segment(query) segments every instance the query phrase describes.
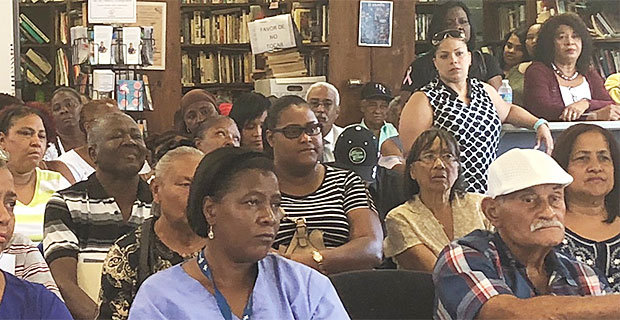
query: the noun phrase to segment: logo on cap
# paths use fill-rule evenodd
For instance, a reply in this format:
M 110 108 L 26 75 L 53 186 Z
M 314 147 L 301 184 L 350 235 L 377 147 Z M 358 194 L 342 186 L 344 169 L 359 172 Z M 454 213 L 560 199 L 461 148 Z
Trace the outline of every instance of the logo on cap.
M 381 92 L 381 93 L 386 94 L 386 89 L 382 84 L 378 83 L 376 85 L 375 83 L 375 88 Z
M 363 148 L 359 147 L 355 147 L 349 150 L 349 160 L 354 164 L 359 164 L 363 163 L 366 159 L 366 152 Z

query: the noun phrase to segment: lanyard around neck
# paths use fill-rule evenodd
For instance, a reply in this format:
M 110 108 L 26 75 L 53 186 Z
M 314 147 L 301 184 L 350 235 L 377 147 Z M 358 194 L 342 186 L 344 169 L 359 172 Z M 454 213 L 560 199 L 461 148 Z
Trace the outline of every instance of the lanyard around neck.
M 232 312 L 228 303 L 223 295 L 218 289 L 214 280 L 213 276 L 209 267 L 205 256 L 204 255 L 204 250 L 201 250 L 197 258 L 197 262 L 200 269 L 204 276 L 212 283 L 214 291 L 217 304 L 220 311 L 222 315 L 225 320 L 232 320 Z M 253 293 L 251 293 L 241 318 L 243 320 L 247 320 L 251 319 L 252 313 L 252 297 Z

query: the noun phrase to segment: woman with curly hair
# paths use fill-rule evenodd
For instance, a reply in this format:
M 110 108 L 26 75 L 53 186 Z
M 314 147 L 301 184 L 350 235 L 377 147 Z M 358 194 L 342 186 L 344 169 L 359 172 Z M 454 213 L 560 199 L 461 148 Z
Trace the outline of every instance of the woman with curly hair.
M 525 97 L 525 107 L 536 116 L 552 121 L 599 120 L 620 120 L 620 106 L 615 104 L 604 87 L 602 78 L 591 65 L 592 40 L 584 23 L 578 15 L 571 13 L 567 13 L 552 17 L 544 23 L 540 30 L 535 51 L 535 62 L 526 70 L 524 87 Z

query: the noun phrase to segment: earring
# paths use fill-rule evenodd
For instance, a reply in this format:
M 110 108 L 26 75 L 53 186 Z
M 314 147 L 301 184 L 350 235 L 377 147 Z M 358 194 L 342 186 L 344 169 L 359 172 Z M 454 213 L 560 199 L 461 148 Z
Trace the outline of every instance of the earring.
M 207 235 L 210 240 L 213 240 L 214 238 L 213 228 L 210 224 L 209 229 L 209 230 Z

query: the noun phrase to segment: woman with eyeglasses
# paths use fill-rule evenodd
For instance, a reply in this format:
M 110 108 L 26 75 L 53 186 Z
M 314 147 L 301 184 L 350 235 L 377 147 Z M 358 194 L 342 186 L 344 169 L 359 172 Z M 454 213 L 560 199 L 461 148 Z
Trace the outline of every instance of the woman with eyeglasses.
M 410 200 L 388 212 L 385 222 L 387 233 L 384 243 L 384 253 L 387 258 L 391 257 L 400 269 L 408 269 L 427 272 L 432 272 L 439 253 L 450 242 L 477 229 L 487 229 L 489 225 L 481 209 L 480 203 L 485 196 L 475 193 L 468 193 L 464 191 L 461 173 L 460 154 L 457 142 L 451 134 L 441 129 L 432 128 L 423 132 L 416 140 L 407 158 L 404 183 L 406 197 Z
M 129 312 L 129 319 L 349 319 L 347 314 L 334 288 L 328 278 L 308 267 L 269 252 L 283 214 L 280 209 L 281 197 L 272 161 L 264 154 L 241 148 L 224 147 L 216 150 L 205 156 L 199 164 L 190 187 L 186 213 L 189 225 L 195 234 L 206 239 L 206 246 L 199 252 L 197 257 L 150 276 L 140 287 Z
M 408 152 L 416 138 L 424 131 L 432 127 L 443 129 L 452 134 L 458 142 L 461 153 L 461 161 L 467 191 L 485 193 L 487 186 L 487 168 L 495 158 L 500 136 L 502 123 L 509 123 L 519 127 L 534 128 L 537 136 L 537 147 L 544 142 L 549 153 L 553 150 L 553 142 L 550 131 L 544 119 L 538 119 L 520 107 L 506 103 L 492 86 L 467 75 L 472 61 L 472 54 L 468 49 L 465 35 L 461 30 L 449 29 L 435 34 L 431 41 L 434 46 L 433 62 L 438 72 L 438 77 L 418 91 L 413 94 L 403 109 L 399 131 L 403 145 Z
M 331 274 L 350 270 L 371 269 L 381 263 L 382 253 L 381 247 L 382 231 L 376 209 L 362 179 L 355 173 L 321 164 L 322 150 L 321 126 L 313 112 L 302 98 L 294 96 L 286 96 L 277 100 L 269 111 L 266 121 L 266 136 L 268 144 L 273 150 L 275 170 L 282 195 L 282 206 L 288 217 L 282 221 L 274 243 L 274 248 L 290 245 L 295 232 L 298 219 L 305 219 L 308 234 L 315 230 L 321 231 L 326 249 L 314 251 L 310 253 L 293 253 L 289 258 L 312 267 L 326 274 Z
M 472 53 L 472 65 L 469 71 L 469 76 L 488 83 L 496 89 L 501 85 L 502 71 L 496 58 L 489 54 L 483 53 L 479 50 L 475 50 L 476 46 L 475 41 L 475 31 L 473 27 L 470 23 L 471 15 L 469 8 L 462 1 L 447 1 L 434 10 L 427 34 L 427 40 L 430 40 L 434 34 L 446 29 L 457 29 L 463 31 L 468 48 Z M 401 91 L 409 93 L 405 98 L 425 85 L 433 80 L 437 75 L 437 71 L 433 66 L 433 49 L 417 57 L 410 65 L 406 71 L 404 78 L 402 82 Z
M 615 104 L 604 86 L 604 80 L 598 72 L 591 66 L 592 41 L 587 27 L 578 15 L 571 13 L 566 13 L 552 17 L 544 23 L 540 30 L 535 52 L 534 63 L 526 70 L 524 83 L 525 97 L 525 107 L 535 115 L 553 121 L 600 120 L 620 120 L 620 105 Z

